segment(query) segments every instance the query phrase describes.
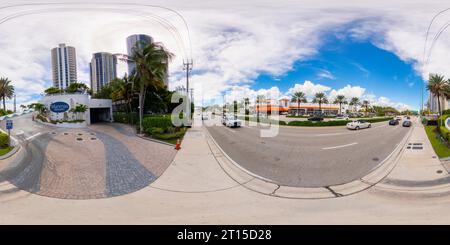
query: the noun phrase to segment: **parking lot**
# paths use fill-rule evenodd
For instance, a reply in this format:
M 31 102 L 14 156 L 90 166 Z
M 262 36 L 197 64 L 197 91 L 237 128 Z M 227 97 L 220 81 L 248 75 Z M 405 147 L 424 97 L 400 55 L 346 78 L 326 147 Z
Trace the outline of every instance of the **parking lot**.
M 371 128 L 354 131 L 341 126 L 335 127 L 298 127 L 280 126 L 278 136 L 270 138 L 260 138 L 260 127 L 252 127 L 244 125 L 239 128 L 230 128 L 217 125 L 206 127 L 214 139 L 227 154 L 237 163 L 247 170 L 257 175 L 283 185 L 302 187 L 323 187 L 347 183 L 360 178 L 367 174 L 374 168 L 380 164 L 389 156 L 402 140 L 410 129 L 400 126 L 389 126 L 387 122 L 373 123 Z

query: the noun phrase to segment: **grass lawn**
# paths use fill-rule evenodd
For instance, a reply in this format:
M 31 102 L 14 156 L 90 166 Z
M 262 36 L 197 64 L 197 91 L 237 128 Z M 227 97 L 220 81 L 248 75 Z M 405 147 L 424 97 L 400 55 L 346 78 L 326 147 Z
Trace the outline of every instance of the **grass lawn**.
M 450 157 L 450 149 L 446 144 L 441 142 L 439 138 L 440 136 L 436 129 L 436 126 L 425 126 L 426 133 L 429 139 L 434 150 L 438 156 L 439 158 Z
M 5 148 L 0 148 L 0 156 L 2 156 L 10 152 L 13 148 L 14 147 L 7 147 Z

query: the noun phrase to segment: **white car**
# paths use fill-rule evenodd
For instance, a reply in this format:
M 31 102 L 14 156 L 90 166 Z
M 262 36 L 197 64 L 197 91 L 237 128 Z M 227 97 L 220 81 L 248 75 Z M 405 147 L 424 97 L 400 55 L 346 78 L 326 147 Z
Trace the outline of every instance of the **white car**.
M 401 121 L 403 117 L 401 116 L 396 116 L 395 119 L 400 121 L 400 119 Z
M 202 116 L 202 120 L 208 120 L 209 118 L 207 113 L 203 113 Z
M 227 115 L 222 118 L 222 124 L 228 127 L 240 127 L 241 125 L 241 120 L 240 120 L 236 117 L 235 116 L 231 116 Z
M 352 129 L 357 130 L 364 128 L 369 128 L 371 127 L 371 123 L 361 120 L 356 120 L 351 122 L 346 125 L 348 129 Z
M 349 120 L 349 116 L 343 115 L 339 115 L 334 119 L 337 120 Z

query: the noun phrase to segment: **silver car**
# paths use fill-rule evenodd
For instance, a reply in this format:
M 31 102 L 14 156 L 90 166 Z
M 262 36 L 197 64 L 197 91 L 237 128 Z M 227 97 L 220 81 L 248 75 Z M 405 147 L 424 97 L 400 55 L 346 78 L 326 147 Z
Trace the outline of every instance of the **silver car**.
M 357 120 L 350 122 L 346 125 L 348 129 L 357 130 L 365 128 L 369 128 L 371 127 L 371 123 L 361 120 Z

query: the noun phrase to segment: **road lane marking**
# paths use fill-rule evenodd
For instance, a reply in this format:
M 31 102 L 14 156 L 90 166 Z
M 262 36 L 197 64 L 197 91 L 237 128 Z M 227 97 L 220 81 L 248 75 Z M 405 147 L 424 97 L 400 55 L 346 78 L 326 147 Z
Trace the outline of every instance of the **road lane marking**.
M 41 134 L 40 132 L 38 133 L 37 133 L 25 139 L 28 141 L 37 136 Z
M 350 134 L 348 133 L 329 133 L 325 134 L 318 134 L 314 135 L 319 137 L 322 136 L 332 136 L 339 135 Z
M 329 147 L 322 148 L 322 150 L 325 150 L 334 149 L 346 147 L 358 144 L 359 143 L 355 142 L 353 143 L 352 143 L 344 145 Z

